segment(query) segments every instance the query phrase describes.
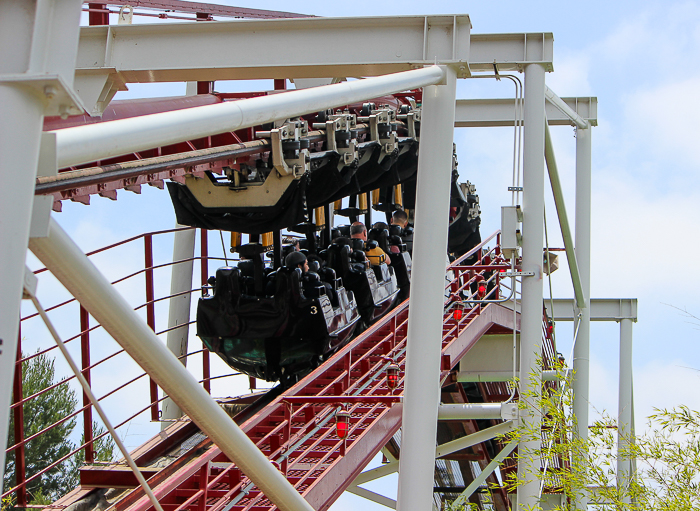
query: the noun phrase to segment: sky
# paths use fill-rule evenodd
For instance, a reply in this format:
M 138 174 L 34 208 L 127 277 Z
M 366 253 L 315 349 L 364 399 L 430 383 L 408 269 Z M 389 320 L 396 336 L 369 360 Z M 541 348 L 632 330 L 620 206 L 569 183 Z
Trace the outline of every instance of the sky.
M 679 308 L 700 317 L 698 298 L 700 275 L 693 268 L 700 246 L 697 224 L 700 189 L 694 185 L 700 173 L 698 154 L 700 103 L 697 93 L 700 87 L 700 2 L 654 1 L 591 1 L 581 4 L 538 1 L 515 1 L 371 2 L 361 0 L 345 3 L 310 1 L 287 2 L 256 0 L 232 5 L 331 16 L 422 14 L 470 14 L 473 33 L 546 32 L 554 33 L 554 72 L 546 76 L 547 85 L 560 96 L 594 96 L 598 98 L 598 126 L 593 129 L 592 298 L 637 298 L 639 319 L 634 326 L 634 372 L 636 424 L 639 430 L 653 410 L 683 404 L 700 410 L 700 396 L 695 390 L 700 382 L 700 353 L 697 348 L 700 320 L 689 319 Z M 90 207 L 66 201 L 56 219 L 86 252 L 142 232 L 174 227 L 175 220 L 166 192 L 144 186 L 141 195 L 120 191 L 116 202 L 94 196 Z M 461 180 L 468 179 L 477 186 L 482 210 L 482 236 L 499 228 L 501 206 L 510 204 L 509 186 L 512 157 L 513 130 L 509 128 L 464 128 L 455 130 Z M 617 391 L 619 327 L 616 323 L 593 324 L 591 336 L 591 408 L 594 413 L 617 414 Z M 554 146 L 572 226 L 574 217 L 575 131 L 570 127 L 551 127 Z M 512 97 L 513 89 L 504 81 L 460 80 L 457 98 Z M 107 275 L 123 275 L 143 262 L 142 248 L 133 244 L 116 256 L 96 261 Z M 184 84 L 133 86 L 116 98 L 184 94 Z M 127 445 L 134 448 L 158 431 L 144 419 L 125 431 Z M 549 245 L 562 247 L 550 189 L 546 187 Z M 386 509 L 346 494 L 333 506 L 332 511 Z M 40 278 L 39 298 L 49 304 L 66 294 L 49 276 Z M 552 296 L 572 297 L 569 275 L 565 266 L 553 275 Z M 557 328 L 558 348 L 568 359 L 572 335 L 571 327 L 561 323 Z M 228 84 L 217 82 L 217 91 L 271 88 L 271 82 L 263 82 Z M 156 261 L 170 261 L 172 237 L 165 236 L 156 246 Z M 122 286 L 121 291 L 137 304 L 143 289 L 141 281 Z M 395 498 L 396 477 L 376 483 L 385 495 Z M 218 383 L 214 391 L 230 395 L 240 384 Z M 106 387 L 114 374 L 103 370 L 95 383 Z M 157 279 L 157 291 L 168 292 L 167 272 Z M 114 342 L 98 334 L 100 348 L 106 350 Z M 164 304 L 156 310 L 164 322 L 168 312 Z M 125 361 L 120 371 L 136 374 Z M 38 334 L 26 342 L 30 348 L 37 344 Z M 37 264 L 30 254 L 28 260 L 35 268 Z M 119 416 L 118 405 L 111 412 Z

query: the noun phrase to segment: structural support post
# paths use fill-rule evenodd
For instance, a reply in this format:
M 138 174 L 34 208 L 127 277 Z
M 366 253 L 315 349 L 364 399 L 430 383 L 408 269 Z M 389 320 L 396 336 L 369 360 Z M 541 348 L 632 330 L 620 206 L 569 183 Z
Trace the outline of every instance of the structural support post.
M 192 420 L 264 493 L 267 498 L 280 509 L 292 511 L 314 511 L 309 504 L 228 415 L 207 393 L 192 375 L 173 355 L 156 335 L 106 279 L 56 222 L 52 218 L 47 237 L 30 239 L 29 248 L 47 268 L 125 350 L 178 404 Z
M 578 437 L 583 445 L 587 445 L 588 435 L 589 409 L 590 322 L 591 318 L 590 287 L 591 235 L 591 129 L 576 128 L 576 192 L 575 213 L 575 251 L 578 265 L 582 291 L 586 307 L 582 309 L 575 308 L 575 313 L 580 314 L 577 337 L 575 341 L 573 365 L 574 373 L 573 390 L 574 396 L 573 409 L 577 424 Z M 587 510 L 588 496 L 582 494 L 576 499 L 575 508 L 579 510 Z M 581 459 L 577 461 L 578 466 L 586 466 L 585 461 Z M 584 452 L 583 457 L 589 454 Z
M 617 483 L 623 499 L 628 505 L 631 501 L 628 490 L 632 476 L 632 465 L 630 453 L 630 446 L 633 441 L 633 385 L 632 362 L 633 324 L 632 319 L 622 319 L 620 323 L 619 387 L 618 436 Z
M 174 233 L 173 261 L 183 261 L 172 266 L 171 287 L 171 298 L 169 302 L 169 312 L 167 340 L 168 349 L 186 366 L 187 362 L 189 326 L 191 303 L 191 293 L 192 287 L 196 229 L 186 229 L 180 225 L 176 226 L 184 228 Z M 172 420 L 176 420 L 183 415 L 182 410 L 169 396 L 163 401 L 161 430 L 167 428 Z
M 540 438 L 541 418 L 540 402 L 541 392 L 541 350 L 542 336 L 543 256 L 544 178 L 545 100 L 545 69 L 539 64 L 530 64 L 525 67 L 523 178 L 523 223 L 522 272 L 534 272 L 534 276 L 523 277 L 522 294 L 520 371 L 521 379 L 521 399 L 527 403 L 527 407 L 521 411 L 522 424 L 525 434 L 519 445 L 518 477 L 521 483 L 518 489 L 518 510 L 533 509 L 538 505 L 541 442 Z
M 80 1 L 54 3 L 49 1 L 0 2 L 0 47 L 7 49 L 0 60 L 0 181 L 7 192 L 0 202 L 0 260 L 2 267 L 0 274 L 0 476 L 4 473 L 7 432 L 11 400 L 27 245 L 34 202 L 34 193 L 44 112 L 48 104 L 58 90 L 50 83 L 42 88 L 46 97 L 32 89 L 32 79 L 39 75 L 60 75 L 66 88 L 72 87 L 77 51 Z
M 402 418 L 402 449 L 398 493 L 398 509 L 402 511 L 432 509 L 433 495 L 438 404 L 444 294 L 445 252 L 447 246 L 448 218 L 455 108 L 456 75 L 453 69 L 444 68 L 446 85 L 424 87 L 421 134 L 421 150 L 419 154 L 413 254 L 413 267 L 409 319 L 404 408 Z

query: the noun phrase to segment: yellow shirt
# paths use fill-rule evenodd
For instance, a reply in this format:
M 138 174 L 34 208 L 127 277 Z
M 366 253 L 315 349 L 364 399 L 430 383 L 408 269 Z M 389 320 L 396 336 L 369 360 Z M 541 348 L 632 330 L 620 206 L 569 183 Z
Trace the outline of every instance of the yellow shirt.
M 370 261 L 371 265 L 376 266 L 384 263 L 386 259 L 386 254 L 381 248 L 377 247 L 376 248 L 365 251 L 365 254 L 368 260 Z

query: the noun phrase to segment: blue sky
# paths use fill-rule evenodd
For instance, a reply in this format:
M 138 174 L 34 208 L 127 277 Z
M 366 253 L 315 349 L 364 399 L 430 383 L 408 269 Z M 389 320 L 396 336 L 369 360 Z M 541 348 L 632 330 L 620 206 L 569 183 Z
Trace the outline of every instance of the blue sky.
M 597 96 L 599 126 L 593 129 L 593 230 L 592 297 L 639 298 L 639 321 L 634 328 L 634 360 L 637 425 L 655 408 L 684 403 L 699 410 L 700 354 L 697 348 L 698 328 L 670 306 L 685 308 L 700 316 L 698 297 L 700 279 L 694 264 L 700 249 L 697 221 L 700 192 L 695 184 L 700 173 L 697 146 L 700 139 L 700 101 L 697 93 L 700 88 L 700 2 L 642 1 L 590 1 L 585 3 L 444 1 L 440 3 L 355 1 L 346 4 L 312 1 L 267 1 L 234 2 L 240 6 L 331 16 L 463 13 L 470 14 L 474 33 L 511 32 L 554 32 L 554 73 L 547 74 L 547 83 L 559 96 Z M 141 196 L 121 191 L 117 202 L 95 197 L 90 207 L 68 201 L 56 219 L 86 251 L 145 231 L 172 228 L 175 219 L 166 192 L 145 187 Z M 455 131 L 461 177 L 476 184 L 482 207 L 482 235 L 498 229 L 501 205 L 511 204 L 507 189 L 512 163 L 512 129 L 459 129 Z M 616 413 L 618 330 L 617 324 L 594 325 L 591 341 L 591 399 L 594 409 Z M 553 127 L 554 146 L 567 200 L 569 215 L 573 225 L 575 140 L 571 127 Z M 512 89 L 503 83 L 459 81 L 458 97 L 512 97 Z M 134 86 L 121 97 L 184 94 L 184 85 Z M 134 247 L 118 258 L 102 261 L 104 270 L 114 274 L 143 257 Z M 336 511 L 355 509 L 386 509 L 355 497 L 343 497 L 332 509 Z M 572 295 L 565 268 L 553 275 L 553 295 L 558 298 Z M 550 246 L 562 246 L 552 202 L 547 200 Z M 43 277 L 38 296 L 49 303 L 60 293 L 59 287 Z M 556 331 L 560 351 L 568 357 L 572 330 L 561 324 Z M 395 495 L 395 480 L 381 484 L 388 497 Z M 135 425 L 126 444 L 136 446 L 148 436 L 134 437 Z M 165 242 L 156 256 L 168 260 L 171 249 Z M 271 82 L 247 84 L 250 88 L 271 88 Z M 136 287 L 123 289 L 128 296 L 143 292 Z M 217 91 L 228 87 L 217 82 Z M 237 84 L 230 86 L 243 90 L 247 87 Z

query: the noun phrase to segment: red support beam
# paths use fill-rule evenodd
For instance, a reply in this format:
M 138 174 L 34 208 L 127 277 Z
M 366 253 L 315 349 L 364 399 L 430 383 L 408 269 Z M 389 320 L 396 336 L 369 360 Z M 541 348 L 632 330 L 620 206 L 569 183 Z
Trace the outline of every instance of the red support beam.
M 153 255 L 153 245 L 152 234 L 146 234 L 144 237 L 145 261 L 146 299 L 147 324 L 154 332 L 156 331 L 154 286 Z M 151 421 L 159 421 L 158 388 L 156 382 L 149 376 L 151 411 Z
M 89 386 L 91 384 L 90 361 L 90 355 L 89 314 L 81 304 L 80 309 L 81 347 L 81 357 L 82 373 Z M 92 419 L 92 408 L 90 400 L 87 394 L 83 390 L 83 403 L 84 409 L 83 416 L 84 442 L 88 444 L 85 448 L 85 463 L 93 463 L 95 459 L 94 454 Z
M 201 236 L 200 245 L 201 267 L 200 265 L 201 285 L 203 286 L 207 285 L 208 275 L 209 277 L 208 258 L 208 231 L 205 229 L 200 229 Z M 211 393 L 210 374 L 210 354 L 207 348 L 203 344 L 203 350 L 202 354 L 203 358 L 203 373 L 202 377 L 204 389 L 209 393 Z
M 90 26 L 105 25 L 109 25 L 109 13 L 107 9 L 107 4 L 99 3 L 88 3 L 89 12 L 88 19 Z
M 22 485 L 16 492 L 16 506 L 21 508 L 27 506 L 27 490 L 24 484 L 26 477 L 26 466 L 24 436 L 24 406 L 21 405 L 14 408 L 14 443 L 20 445 L 15 451 L 15 481 L 18 486 Z M 16 403 L 23 401 L 23 395 L 21 353 L 21 329 L 18 334 L 16 361 L 13 385 L 13 401 Z

